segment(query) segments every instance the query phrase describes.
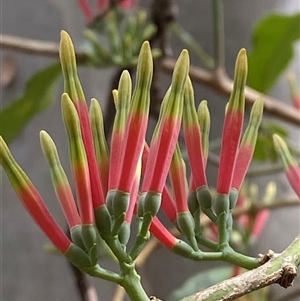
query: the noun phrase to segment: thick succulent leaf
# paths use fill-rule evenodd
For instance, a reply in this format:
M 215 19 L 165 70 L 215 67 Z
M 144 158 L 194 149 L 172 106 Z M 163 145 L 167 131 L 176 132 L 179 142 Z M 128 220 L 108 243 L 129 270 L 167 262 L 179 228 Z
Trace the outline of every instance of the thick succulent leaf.
M 253 46 L 251 51 L 248 56 L 249 71 L 248 76 L 248 85 L 258 91 L 265 92 L 269 90 L 278 78 L 280 74 L 284 71 L 294 54 L 293 43 L 300 38 L 300 13 L 293 15 L 284 15 L 276 14 L 270 15 L 259 22 L 253 32 L 252 37 Z
M 1 121 L 0 133 L 7 143 L 11 142 L 24 128 L 26 125 L 35 115 L 44 110 L 53 102 L 55 87 L 61 71 L 59 63 L 55 63 L 37 72 L 27 81 L 24 93 L 22 96 L 16 99 L 9 105 L 4 108 L 0 111 Z

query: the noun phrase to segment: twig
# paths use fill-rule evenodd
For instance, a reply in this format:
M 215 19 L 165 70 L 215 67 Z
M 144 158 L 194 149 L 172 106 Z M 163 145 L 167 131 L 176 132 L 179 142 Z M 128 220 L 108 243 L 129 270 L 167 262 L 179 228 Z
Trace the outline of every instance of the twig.
M 59 48 L 58 44 L 50 42 L 27 39 L 5 35 L 0 35 L 0 45 L 2 48 L 14 50 L 29 54 L 44 55 L 57 58 Z M 295 125 L 300 125 L 300 114 L 292 107 L 275 98 L 262 94 L 248 87 L 245 89 L 245 97 L 248 105 L 252 105 L 258 97 L 262 97 L 264 101 L 264 110 L 271 115 Z M 196 82 L 211 88 L 221 94 L 228 96 L 232 92 L 233 82 L 224 72 L 210 72 L 201 68 L 190 66 L 190 77 Z M 168 73 L 172 73 L 175 65 L 175 59 L 165 58 L 161 61 L 162 69 Z M 78 63 L 83 63 L 87 58 L 84 52 L 80 51 L 76 52 Z
M 233 300 L 239 297 L 247 294 L 251 292 L 276 283 L 280 284 L 284 288 L 291 286 L 297 274 L 297 268 L 300 264 L 300 256 L 299 252 L 300 238 L 299 234 L 295 239 L 281 254 L 277 254 L 265 264 L 253 270 L 244 273 L 235 277 L 228 279 L 188 297 L 181 300 L 182 301 L 218 301 L 216 300 L 228 301 Z

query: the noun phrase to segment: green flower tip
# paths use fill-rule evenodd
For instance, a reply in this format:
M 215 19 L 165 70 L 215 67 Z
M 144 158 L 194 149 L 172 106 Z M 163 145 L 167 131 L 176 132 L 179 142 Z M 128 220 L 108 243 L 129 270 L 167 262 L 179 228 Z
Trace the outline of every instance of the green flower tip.
M 61 60 L 61 63 L 64 69 L 64 65 L 66 66 L 70 64 L 70 65 L 75 66 L 76 64 L 75 56 L 75 52 L 73 44 L 71 38 L 67 32 L 63 30 L 62 29 L 60 36 L 61 37 L 60 42 L 60 47 L 59 52 Z
M 198 107 L 198 117 L 199 121 L 202 131 L 206 131 L 210 126 L 210 112 L 209 112 L 207 100 L 202 100 L 204 101 L 201 101 Z
M 138 76 L 136 77 L 138 78 L 144 82 L 148 83 L 150 86 L 150 82 L 152 78 L 153 68 L 153 62 L 150 44 L 147 40 L 142 45 L 139 56 L 138 60 L 137 71 Z
M 102 128 L 103 124 L 103 116 L 100 104 L 99 103 L 96 98 L 92 98 L 91 101 L 89 112 L 91 120 L 91 122 L 101 126 Z
M 50 136 L 46 131 L 42 130 L 41 132 L 40 130 L 40 142 L 44 155 L 49 162 L 52 162 L 58 158 L 57 149 L 54 142 Z
M 185 87 L 184 94 L 186 101 L 185 100 L 185 105 L 194 105 L 194 91 L 192 82 L 189 76 L 187 76 Z
M 128 105 L 129 101 L 130 102 L 132 90 L 132 83 L 130 73 L 126 70 L 124 70 L 121 75 L 119 82 L 118 89 L 118 108 L 124 106 Z
M 298 166 L 297 162 L 292 156 L 285 141 L 278 135 L 276 134 L 273 135 L 273 140 L 276 151 L 279 153 L 283 161 L 285 168 L 287 168 L 291 166 Z
M 116 110 L 118 109 L 118 91 L 119 90 L 115 89 L 113 91 L 112 89 L 112 94 Z
M 236 88 L 243 89 L 245 85 L 248 71 L 248 66 L 246 49 L 242 48 L 239 52 L 236 61 L 235 70 L 235 74 L 234 81 Z
M 79 119 L 78 114 L 74 105 L 72 101 L 67 93 L 63 93 L 62 96 L 61 101 L 61 105 L 63 117 L 64 121 L 66 126 L 70 132 L 75 134 L 77 126 L 78 128 L 79 126 Z
M 178 58 L 176 63 L 174 69 L 172 80 L 172 88 L 177 89 L 178 84 L 179 85 L 181 85 L 185 82 L 188 75 L 190 62 L 189 55 L 188 51 L 185 49 L 183 49 L 179 57 Z M 190 85 L 192 85 L 191 82 Z
M 287 150 L 287 146 L 283 139 L 278 135 L 276 134 L 273 135 L 273 140 L 275 148 L 278 153 L 282 153 L 280 152 L 285 151 Z
M 0 164 L 3 165 L 5 160 L 6 162 L 8 158 L 10 152 L 7 145 L 4 140 L 2 136 L 0 136 Z
M 251 111 L 250 118 L 251 122 L 253 122 L 258 125 L 259 125 L 262 119 L 263 113 L 263 111 L 264 103 L 262 98 L 258 98 L 254 103 Z

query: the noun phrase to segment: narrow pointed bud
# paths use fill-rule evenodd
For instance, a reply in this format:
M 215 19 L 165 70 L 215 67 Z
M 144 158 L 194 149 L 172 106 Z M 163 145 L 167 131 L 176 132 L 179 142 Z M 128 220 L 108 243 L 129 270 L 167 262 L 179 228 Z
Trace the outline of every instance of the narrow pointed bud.
M 282 160 L 284 165 L 286 175 L 289 182 L 293 189 L 296 193 L 299 198 L 300 198 L 300 167 L 297 162 L 292 156 L 286 144 L 282 138 L 276 134 L 273 137 L 274 144 L 277 151 L 281 157 Z
M 12 185 L 23 205 L 36 223 L 50 240 L 56 248 L 64 254 L 66 253 L 72 244 L 70 240 L 58 225 L 47 208 L 41 196 L 25 173 L 15 160 L 2 137 L 0 135 L 0 164 L 3 166 Z
M 202 147 L 204 162 L 204 168 L 206 168 L 207 161 L 208 157 L 209 147 L 209 137 L 211 120 L 210 117 L 210 113 L 207 104 L 207 100 L 202 100 L 204 101 L 201 101 L 198 107 L 198 118 L 200 126 L 201 134 Z
M 185 142 L 188 154 L 194 185 L 196 188 L 207 185 L 207 182 L 205 172 L 205 168 L 204 157 L 203 153 L 201 132 L 198 120 L 197 112 L 195 107 L 194 96 L 194 92 L 192 84 L 190 79 L 188 78 L 185 89 L 184 99 L 183 118 L 183 126 Z
M 98 169 L 101 176 L 100 178 L 103 192 L 106 196 L 108 188 L 109 168 L 109 152 L 106 139 L 105 140 L 105 135 L 102 110 L 99 103 L 94 97 L 91 101 L 91 104 L 89 113 L 93 136 L 95 152 L 98 165 Z
M 176 204 L 177 208 L 177 213 L 187 212 L 188 210 L 187 197 L 187 191 L 186 168 L 181 153 L 178 143 L 177 142 L 176 147 L 173 156 L 170 168 L 170 177 L 174 194 Z
M 78 197 L 79 206 L 82 222 L 84 224 L 93 224 L 94 218 L 92 207 L 92 203 L 90 185 L 90 180 L 87 159 L 84 147 L 80 129 L 79 118 L 76 110 L 74 105 L 68 95 L 65 92 L 62 96 L 62 110 L 64 122 L 67 130 L 69 142 L 70 161 L 76 190 L 76 193 Z
M 231 187 L 232 178 L 235 167 L 237 153 L 243 125 L 245 100 L 244 91 L 247 74 L 247 61 L 246 50 L 242 49 L 239 53 L 236 61 L 233 90 L 230 97 L 226 111 L 223 128 L 221 148 L 220 161 L 217 185 L 217 192 L 221 194 L 228 194 Z
M 119 82 L 118 90 L 114 90 L 113 93 L 116 109 L 116 116 L 115 116 L 112 134 L 111 141 L 110 169 L 109 178 L 109 190 L 113 190 L 117 188 L 120 172 L 120 167 L 122 163 L 122 154 L 124 149 L 126 136 L 126 126 L 128 122 L 128 114 L 130 106 L 131 95 L 132 85 L 130 75 L 127 70 L 123 71 L 121 76 Z
M 125 144 L 123 148 L 121 167 L 121 173 L 118 185 L 118 189 L 126 192 L 130 192 L 133 184 L 139 158 L 143 150 L 148 121 L 150 98 L 150 88 L 152 80 L 153 70 L 153 63 L 150 45 L 148 42 L 144 42 L 141 49 L 138 61 L 137 69 L 136 82 L 135 88 L 132 97 L 130 108 L 129 120 L 127 125 L 126 140 Z
M 68 93 L 75 106 L 79 116 L 82 135 L 85 149 L 87 155 L 91 185 L 92 200 L 94 208 L 96 208 L 104 204 L 104 196 L 97 164 L 91 127 L 89 118 L 88 109 L 83 91 L 78 77 L 76 63 L 74 46 L 70 37 L 67 32 L 61 30 L 60 53 L 60 57 L 64 78 L 65 93 Z
M 237 190 L 239 190 L 243 182 L 253 156 L 254 151 L 257 139 L 258 131 L 262 119 L 263 113 L 263 100 L 260 98 L 255 101 L 250 114 L 250 119 L 247 127 L 244 134 L 238 151 L 234 173 L 231 187 Z
M 83 101 L 85 102 L 85 98 L 77 73 L 75 50 L 71 39 L 69 35 L 66 31 L 61 31 L 60 49 L 59 50 L 60 60 L 64 77 L 64 91 L 70 95 L 70 97 L 74 102 Z
M 160 112 L 159 120 L 154 131 L 150 147 L 148 161 L 146 167 L 142 189 L 143 192 L 148 191 L 153 191 L 161 193 L 165 184 L 171 161 L 175 148 L 177 142 L 180 129 L 183 107 L 183 97 L 184 89 L 188 74 L 189 68 L 189 56 L 187 50 L 183 50 L 180 55 L 176 63 L 173 74 L 171 88 L 167 93 L 168 98 L 165 98 L 162 106 Z
M 73 194 L 66 175 L 60 162 L 59 156 L 55 145 L 52 139 L 48 133 L 44 131 L 40 131 L 40 141 L 41 145 L 44 155 L 48 162 L 50 167 L 51 176 L 54 188 L 57 196 L 59 200 L 70 229 L 81 224 L 81 220 L 79 216 Z

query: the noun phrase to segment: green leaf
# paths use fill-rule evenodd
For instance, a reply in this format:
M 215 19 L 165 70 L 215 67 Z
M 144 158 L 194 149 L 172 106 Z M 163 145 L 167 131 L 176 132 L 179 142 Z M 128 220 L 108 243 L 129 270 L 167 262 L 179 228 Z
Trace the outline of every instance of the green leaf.
M 167 298 L 167 301 L 175 301 L 180 300 L 185 297 L 194 294 L 199 291 L 203 289 L 211 286 L 219 282 L 229 278 L 233 272 L 233 267 L 217 267 L 219 268 L 214 268 L 204 272 L 199 273 L 189 278 L 176 290 Z
M 273 139 L 273 134 L 277 134 L 284 138 L 285 140 L 288 136 L 288 132 L 284 127 L 274 123 L 270 122 L 263 122 L 259 130 L 255 149 L 253 156 L 253 159 L 262 162 L 270 161 L 272 162 L 276 162 L 278 158 L 278 155 L 276 151 L 275 151 Z
M 300 38 L 300 13 L 293 15 L 287 15 L 273 14 L 263 19 L 256 27 L 253 32 L 252 37 L 253 48 L 252 49 L 248 56 L 249 69 L 248 80 L 248 85 L 258 91 L 265 92 L 269 90 L 287 66 L 294 54 L 293 43 Z
M 0 110 L 1 122 L 0 133 L 6 141 L 8 143 L 12 141 L 24 128 L 29 121 L 37 114 L 47 108 L 52 102 L 56 84 L 61 71 L 60 65 L 59 63 L 55 63 L 37 72 L 27 81 L 24 93 L 23 95 L 15 100 L 1 111 Z

